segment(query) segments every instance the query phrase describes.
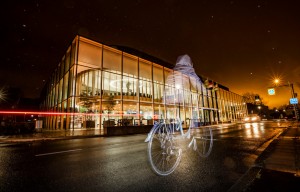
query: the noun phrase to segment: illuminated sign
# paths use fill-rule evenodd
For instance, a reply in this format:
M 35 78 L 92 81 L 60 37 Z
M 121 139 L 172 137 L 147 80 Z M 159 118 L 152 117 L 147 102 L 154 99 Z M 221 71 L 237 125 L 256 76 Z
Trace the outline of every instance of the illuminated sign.
M 275 95 L 275 89 L 274 88 L 270 88 L 269 90 L 268 88 L 268 94 L 271 95 Z
M 291 98 L 290 100 L 290 104 L 298 104 L 298 99 L 296 98 Z

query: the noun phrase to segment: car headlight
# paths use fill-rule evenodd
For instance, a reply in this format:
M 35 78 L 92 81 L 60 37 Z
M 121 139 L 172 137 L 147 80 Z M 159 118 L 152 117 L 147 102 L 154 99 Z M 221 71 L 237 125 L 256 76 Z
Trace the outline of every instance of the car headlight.
M 257 120 L 257 117 L 252 117 L 251 120 L 253 121 Z
M 244 121 L 249 121 L 249 117 L 245 117 L 247 118 L 244 118 Z

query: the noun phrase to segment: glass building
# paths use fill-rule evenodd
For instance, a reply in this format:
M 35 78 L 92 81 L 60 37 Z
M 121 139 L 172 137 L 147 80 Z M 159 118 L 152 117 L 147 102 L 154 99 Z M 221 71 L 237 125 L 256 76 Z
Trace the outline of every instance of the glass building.
M 199 76 L 202 81 L 201 89 L 194 89 L 188 82 L 181 94 L 168 94 L 176 92 L 176 87 L 167 83 L 166 80 L 169 75 L 175 72 L 171 69 L 175 66 L 158 59 L 134 50 L 123 47 L 112 47 L 88 39 L 80 36 L 76 36 L 72 43 L 68 48 L 60 63 L 51 76 L 42 93 L 43 97 L 42 108 L 45 111 L 52 112 L 57 115 L 50 115 L 45 117 L 44 127 L 51 129 L 74 129 L 89 128 L 102 129 L 106 126 L 128 126 L 153 125 L 154 121 L 166 118 L 175 118 L 180 116 L 184 126 L 188 126 L 191 119 L 197 119 L 201 125 L 222 123 L 223 122 L 233 122 L 241 118 L 248 112 L 241 96 L 232 92 L 226 87 L 220 84 L 212 83 L 214 86 L 213 90 L 203 83 L 210 81 Z M 177 102 L 180 96 L 182 98 L 180 102 Z

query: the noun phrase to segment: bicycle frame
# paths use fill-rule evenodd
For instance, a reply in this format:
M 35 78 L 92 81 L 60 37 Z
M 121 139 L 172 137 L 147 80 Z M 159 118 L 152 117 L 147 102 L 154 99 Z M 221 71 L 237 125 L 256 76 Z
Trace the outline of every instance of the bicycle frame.
M 182 138 L 188 138 L 189 140 L 190 136 L 190 134 L 191 124 L 189 127 L 187 132 L 185 133 L 183 132 L 182 123 L 181 125 L 181 121 L 180 119 L 176 121 L 180 122 L 179 123 L 178 122 L 178 126 L 176 126 L 177 124 L 175 123 L 170 122 L 170 125 L 174 125 L 170 128 L 172 128 L 172 134 L 176 133 L 175 132 L 175 130 L 180 132 Z M 155 122 L 154 125 L 148 134 L 147 139 L 146 137 L 145 142 L 149 142 L 151 136 L 155 128 L 161 124 L 159 122 Z M 165 118 L 163 123 L 167 124 L 165 123 L 169 120 Z
M 171 174 L 176 168 L 178 166 L 181 159 L 182 151 L 181 147 L 177 144 L 176 140 L 183 139 L 188 138 L 186 139 L 191 139 L 191 130 L 193 123 L 191 123 L 186 133 L 184 133 L 182 126 L 181 119 L 176 119 L 175 123 L 166 119 L 162 122 L 156 122 L 146 138 L 144 142 L 148 142 L 148 153 L 149 161 L 154 172 L 161 176 L 165 176 Z M 193 150 L 198 152 L 200 157 L 206 157 L 210 154 L 212 147 L 212 132 L 210 127 L 208 132 L 203 127 L 203 135 L 197 137 L 193 136 L 191 140 L 187 146 L 188 148 L 192 147 Z M 175 132 L 180 132 L 180 135 L 175 135 Z M 209 147 L 207 150 L 207 142 L 209 142 Z M 202 146 L 202 150 L 200 149 Z

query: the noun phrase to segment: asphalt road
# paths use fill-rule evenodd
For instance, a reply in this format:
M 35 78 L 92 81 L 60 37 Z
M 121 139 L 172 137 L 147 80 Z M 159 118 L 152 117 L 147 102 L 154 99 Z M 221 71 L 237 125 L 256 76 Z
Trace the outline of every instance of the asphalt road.
M 227 191 L 246 172 L 253 163 L 258 154 L 258 149 L 266 142 L 282 131 L 289 124 L 285 123 L 262 123 L 239 124 L 229 127 L 213 127 L 214 139 L 213 148 L 211 154 L 206 158 L 199 158 L 194 151 L 183 146 L 183 156 L 179 165 L 171 175 L 165 176 L 158 176 L 152 171 L 147 158 L 147 143 L 144 142 L 146 135 L 140 135 L 113 137 L 106 137 L 51 141 L 16 144 L 6 144 L 0 145 L 0 191 L 122 191 Z

